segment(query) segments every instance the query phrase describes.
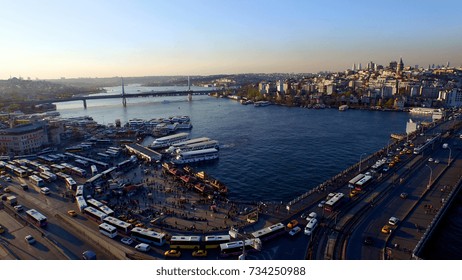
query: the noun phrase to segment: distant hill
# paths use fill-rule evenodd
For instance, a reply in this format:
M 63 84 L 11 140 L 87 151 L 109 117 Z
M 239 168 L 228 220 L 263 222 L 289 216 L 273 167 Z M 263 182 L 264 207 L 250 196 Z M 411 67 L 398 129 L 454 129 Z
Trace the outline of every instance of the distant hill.
M 74 86 L 55 83 L 49 81 L 35 80 L 25 80 L 16 78 L 12 78 L 8 80 L 0 80 L 0 100 L 17 101 L 19 102 L 30 99 L 46 99 L 60 97 L 69 97 L 73 95 L 101 91 L 101 89 L 97 87 Z

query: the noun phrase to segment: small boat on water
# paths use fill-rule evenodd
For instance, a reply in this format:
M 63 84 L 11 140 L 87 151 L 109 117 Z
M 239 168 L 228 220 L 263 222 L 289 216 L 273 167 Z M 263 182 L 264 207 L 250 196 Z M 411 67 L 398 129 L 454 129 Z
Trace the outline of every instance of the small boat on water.
M 340 106 L 339 107 L 339 111 L 344 111 L 348 109 L 349 108 L 348 105 L 342 105 Z
M 262 107 L 271 105 L 272 104 L 268 101 L 258 101 L 254 103 L 254 106 L 257 107 Z

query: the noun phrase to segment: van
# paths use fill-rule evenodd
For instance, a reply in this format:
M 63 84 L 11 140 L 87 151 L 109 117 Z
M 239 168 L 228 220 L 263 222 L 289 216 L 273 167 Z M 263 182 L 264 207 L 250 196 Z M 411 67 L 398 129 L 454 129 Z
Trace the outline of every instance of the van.
M 135 249 L 137 249 L 139 251 L 146 252 L 150 251 L 151 247 L 150 249 L 150 245 L 143 243 L 141 243 L 137 245 L 136 244 Z
M 49 195 L 50 193 L 50 189 L 46 187 L 42 187 L 40 190 L 40 194 L 41 193 L 45 195 Z
M 306 226 L 304 231 L 305 235 L 311 235 L 316 228 L 318 223 L 316 218 L 312 218 L 312 220 L 311 218 Z

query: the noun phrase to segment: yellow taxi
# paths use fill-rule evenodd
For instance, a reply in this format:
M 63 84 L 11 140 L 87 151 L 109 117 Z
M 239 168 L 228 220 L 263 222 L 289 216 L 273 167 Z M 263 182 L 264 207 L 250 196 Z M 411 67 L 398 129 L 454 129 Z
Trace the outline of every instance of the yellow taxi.
M 298 225 L 298 221 L 294 219 L 295 220 L 290 221 L 287 225 L 287 228 L 291 229 Z
M 72 217 L 76 217 L 77 215 L 76 211 L 72 210 L 68 210 L 70 211 L 67 211 L 68 215 Z
M 181 256 L 181 252 L 177 250 L 169 250 L 165 252 L 164 255 L 166 257 L 179 257 Z
M 392 229 L 393 228 L 389 225 L 387 224 L 383 226 L 381 230 L 381 232 L 387 234 L 391 233 Z
M 194 251 L 192 254 L 193 257 L 206 257 L 207 255 L 207 251 L 205 250 L 196 250 L 198 251 Z

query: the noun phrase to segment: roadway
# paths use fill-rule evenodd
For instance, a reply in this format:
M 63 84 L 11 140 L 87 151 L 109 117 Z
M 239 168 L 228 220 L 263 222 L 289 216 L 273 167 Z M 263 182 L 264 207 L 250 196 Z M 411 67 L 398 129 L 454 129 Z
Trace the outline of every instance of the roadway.
M 87 250 L 91 250 L 97 253 L 98 259 L 114 259 L 111 255 L 106 253 L 84 236 L 78 236 L 72 228 L 59 217 L 65 214 L 69 209 L 76 209 L 75 204 L 69 200 L 63 197 L 61 191 L 57 185 L 53 183 L 46 184 L 51 190 L 51 194 L 47 196 L 40 193 L 30 183 L 27 191 L 22 190 L 19 184 L 26 181 L 15 177 L 12 182 L 4 182 L 3 185 L 8 185 L 12 192 L 9 194 L 17 196 L 18 204 L 23 205 L 24 210 L 20 212 L 16 212 L 13 208 L 5 203 L 4 215 L 8 215 L 21 224 L 27 225 L 25 228 L 30 228 L 34 231 L 27 231 L 31 234 L 39 241 L 38 244 L 41 244 L 40 240 L 44 238 L 48 241 L 42 244 L 52 244 L 67 259 L 81 259 L 82 253 Z M 29 209 L 36 209 L 47 217 L 48 225 L 44 228 L 37 229 L 27 223 L 25 211 Z M 17 239 L 12 236 L 9 241 L 12 245 L 12 253 L 23 259 L 32 259 L 28 256 L 20 253 L 25 244 L 24 237 L 27 234 L 20 232 Z M 43 259 L 59 259 L 56 254 L 42 255 Z M 12 222 L 10 227 L 5 225 L 9 232 L 15 232 L 16 227 Z M 80 219 L 86 219 L 82 217 Z
M 452 137 L 435 143 L 433 150 L 429 149 L 421 155 L 416 156 L 416 167 L 410 167 L 408 163 L 404 168 L 412 168 L 409 174 L 402 177 L 382 199 L 374 204 L 374 207 L 368 210 L 355 225 L 348 238 L 344 258 L 349 259 L 409 259 L 413 250 L 422 236 L 425 229 L 435 215 L 441 204 L 442 199 L 446 192 L 441 192 L 442 186 L 455 182 L 458 174 L 460 174 L 460 161 L 454 147 L 461 144 L 459 138 Z M 392 216 L 397 217 L 400 221 L 397 226 L 394 226 L 390 235 L 380 231 Z M 448 169 L 449 150 L 441 148 L 443 143 L 448 143 L 452 149 L 454 160 Z M 373 245 L 364 246 L 365 237 L 371 237 Z M 400 193 L 407 193 L 408 197 L 404 199 L 400 197 Z M 383 182 L 388 185 L 391 182 Z M 434 160 L 429 161 L 430 157 Z

